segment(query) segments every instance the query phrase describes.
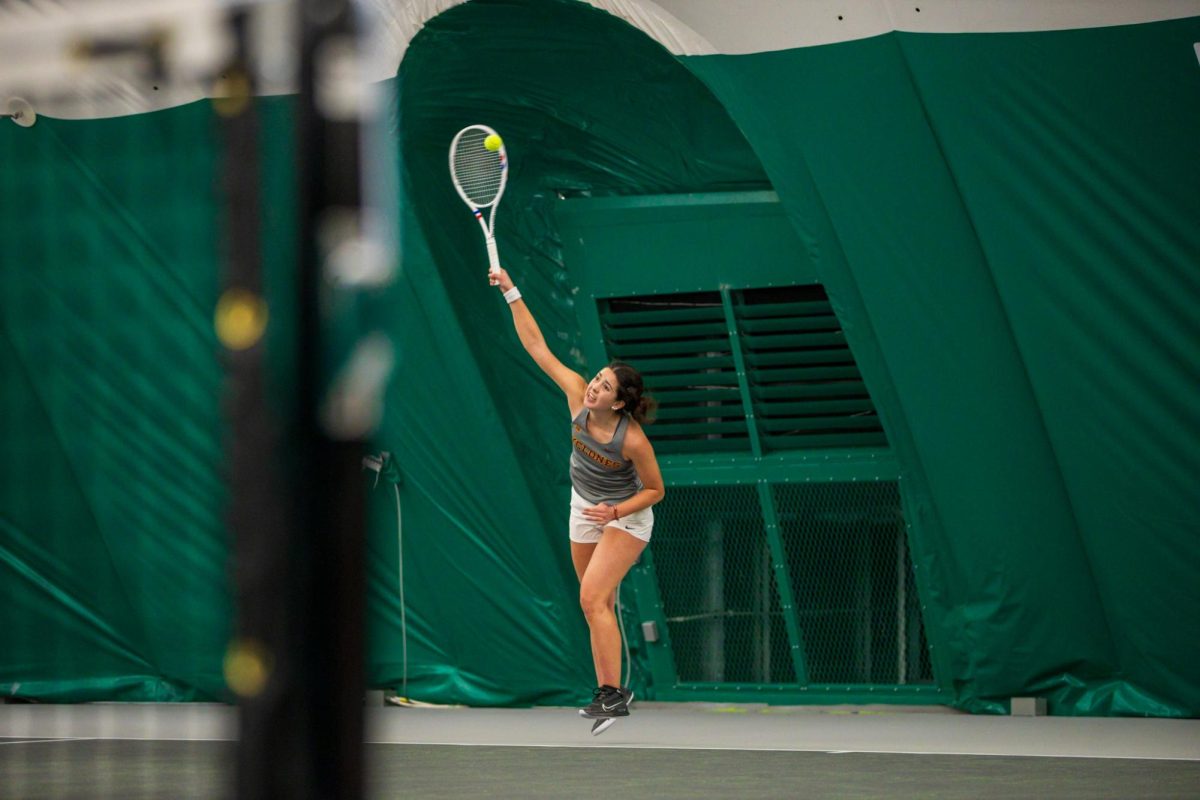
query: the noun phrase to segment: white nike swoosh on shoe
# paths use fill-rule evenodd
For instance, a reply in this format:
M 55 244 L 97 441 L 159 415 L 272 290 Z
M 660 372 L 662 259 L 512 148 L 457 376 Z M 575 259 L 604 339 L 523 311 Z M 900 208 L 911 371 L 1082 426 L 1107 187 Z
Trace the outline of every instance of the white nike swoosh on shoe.
M 606 711 L 610 711 L 618 707 L 622 703 L 618 702 L 618 703 L 611 706 L 603 704 L 600 706 Z

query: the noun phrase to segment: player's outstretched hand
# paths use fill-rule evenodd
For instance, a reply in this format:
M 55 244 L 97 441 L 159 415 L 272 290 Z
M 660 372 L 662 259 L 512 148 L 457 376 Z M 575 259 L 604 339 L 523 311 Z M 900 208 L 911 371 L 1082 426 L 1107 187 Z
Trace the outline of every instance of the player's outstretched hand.
M 502 293 L 512 289 L 514 285 L 506 270 L 502 268 L 500 268 L 497 274 L 498 278 L 497 287 Z

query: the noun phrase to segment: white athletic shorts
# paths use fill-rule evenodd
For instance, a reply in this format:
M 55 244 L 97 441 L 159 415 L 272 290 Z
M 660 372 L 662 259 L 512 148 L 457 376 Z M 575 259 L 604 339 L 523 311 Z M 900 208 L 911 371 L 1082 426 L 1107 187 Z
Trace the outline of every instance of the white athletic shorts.
M 647 508 L 606 523 L 597 523 L 583 515 L 582 510 L 595 505 L 580 496 L 576 491 L 572 488 L 569 533 L 571 541 L 582 543 L 598 543 L 605 527 L 611 527 L 624 531 L 645 542 L 649 542 L 654 519 L 652 509 Z

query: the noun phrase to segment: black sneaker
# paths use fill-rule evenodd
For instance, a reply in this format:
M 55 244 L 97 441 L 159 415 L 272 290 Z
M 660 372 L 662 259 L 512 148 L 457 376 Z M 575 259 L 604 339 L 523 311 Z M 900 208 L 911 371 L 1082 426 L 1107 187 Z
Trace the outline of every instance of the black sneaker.
M 593 700 L 587 707 L 579 709 L 580 716 L 596 719 L 605 719 L 629 715 L 629 704 L 633 698 L 633 691 L 605 685 L 593 690 Z

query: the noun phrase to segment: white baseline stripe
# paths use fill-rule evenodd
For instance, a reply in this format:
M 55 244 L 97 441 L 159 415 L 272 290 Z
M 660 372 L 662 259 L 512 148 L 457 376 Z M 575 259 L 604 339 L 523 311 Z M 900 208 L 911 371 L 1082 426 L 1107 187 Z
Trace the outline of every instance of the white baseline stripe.
M 762 752 L 786 752 L 807 753 L 930 756 L 969 756 L 999 758 L 1039 758 L 1124 760 L 1145 761 L 1200 761 L 1200 756 L 1193 758 L 1166 756 L 1081 755 L 1074 753 L 1026 753 L 1018 754 L 978 750 L 972 751 L 942 751 L 936 752 L 886 749 L 842 750 L 827 750 L 819 748 L 783 748 L 756 746 L 747 747 L 717 746 L 613 743 L 607 744 L 600 742 L 582 744 L 564 743 L 492 743 L 412 740 L 366 740 L 363 744 L 409 746 L 541 748 L 548 749 L 602 749 Z M 77 737 L 43 738 L 14 741 L 0 741 L 0 745 L 82 741 L 180 741 L 213 742 L 237 741 L 229 739 L 162 737 L 158 738 L 113 736 L 109 737 Z
M 971 756 L 1001 758 L 1050 758 L 1094 760 L 1175 761 L 1200 761 L 1200 755 L 1194 758 L 1170 756 L 1084 755 L 1074 753 L 1017 753 L 974 751 L 920 751 L 881 749 L 832 751 L 820 748 L 775 747 L 753 746 L 742 747 L 719 746 L 612 743 L 606 744 L 600 742 L 583 744 L 561 743 L 556 744 L 540 743 L 496 743 L 412 740 L 367 740 L 364 744 L 464 747 L 512 747 L 556 749 L 606 749 L 703 751 L 782 752 L 836 754 L 904 755 L 921 756 Z
M 698 708 L 648 707 L 635 713 L 636 720 L 621 724 L 600 739 L 594 739 L 578 727 L 578 718 L 552 709 L 512 710 L 501 709 L 368 711 L 367 741 L 406 743 L 553 746 L 645 747 L 663 749 L 800 751 L 827 753 L 831 751 L 998 756 L 1103 757 L 1129 759 L 1200 761 L 1200 721 L 1186 720 L 975 717 L 963 714 L 909 713 L 878 715 L 847 715 L 780 711 L 727 714 Z

